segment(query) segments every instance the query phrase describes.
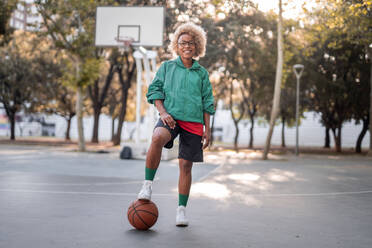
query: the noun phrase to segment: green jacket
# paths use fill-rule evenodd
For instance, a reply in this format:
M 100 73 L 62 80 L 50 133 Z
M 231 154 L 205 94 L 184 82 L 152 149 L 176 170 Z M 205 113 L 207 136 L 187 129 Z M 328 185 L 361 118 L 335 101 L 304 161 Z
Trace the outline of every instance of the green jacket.
M 149 88 L 146 96 L 149 103 L 153 104 L 155 100 L 160 99 L 164 100 L 164 106 L 167 112 L 176 120 L 195 122 L 204 124 L 204 120 L 203 113 L 206 112 L 210 114 L 215 114 L 212 88 L 207 70 L 194 60 L 191 68 L 187 68 L 184 66 L 180 57 L 176 59 L 163 62 L 156 74 Z

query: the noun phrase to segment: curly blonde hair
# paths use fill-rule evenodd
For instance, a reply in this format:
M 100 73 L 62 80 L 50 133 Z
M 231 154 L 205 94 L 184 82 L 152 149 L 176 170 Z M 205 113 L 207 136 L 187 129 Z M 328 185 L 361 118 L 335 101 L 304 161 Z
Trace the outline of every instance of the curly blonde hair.
M 180 36 L 184 34 L 188 34 L 192 36 L 194 40 L 195 44 L 195 53 L 194 58 L 201 57 L 205 56 L 206 44 L 206 33 L 201 27 L 196 25 L 193 23 L 189 22 L 181 25 L 177 28 L 174 34 L 169 47 L 172 52 L 178 55 L 178 41 Z

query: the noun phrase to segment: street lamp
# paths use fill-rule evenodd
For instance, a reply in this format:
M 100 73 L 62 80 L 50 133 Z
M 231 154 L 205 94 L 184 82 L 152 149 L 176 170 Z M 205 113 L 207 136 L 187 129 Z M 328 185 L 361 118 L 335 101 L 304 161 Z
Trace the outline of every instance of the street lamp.
M 293 69 L 297 79 L 296 96 L 296 146 L 295 153 L 297 157 L 299 154 L 299 134 L 298 130 L 299 116 L 299 96 L 300 78 L 304 69 L 304 65 L 300 64 L 295 64 L 293 67 Z

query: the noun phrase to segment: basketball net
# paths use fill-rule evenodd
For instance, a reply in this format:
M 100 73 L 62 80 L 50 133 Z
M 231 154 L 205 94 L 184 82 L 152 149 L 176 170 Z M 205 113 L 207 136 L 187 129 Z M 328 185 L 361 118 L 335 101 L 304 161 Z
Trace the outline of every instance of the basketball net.
M 132 37 L 124 36 L 122 37 L 116 37 L 115 40 L 117 41 L 118 45 L 118 49 L 121 54 L 124 54 L 124 52 L 128 52 L 130 49 L 132 42 L 133 44 L 134 39 Z

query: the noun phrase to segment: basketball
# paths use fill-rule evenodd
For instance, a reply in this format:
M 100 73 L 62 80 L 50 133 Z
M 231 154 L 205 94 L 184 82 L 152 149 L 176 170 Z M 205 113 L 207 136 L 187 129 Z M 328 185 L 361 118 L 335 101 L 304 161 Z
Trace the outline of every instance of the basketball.
M 134 200 L 136 201 L 132 202 L 128 209 L 127 214 L 128 219 L 131 225 L 135 228 L 139 230 L 146 230 L 150 228 L 156 223 L 158 216 L 158 211 L 157 207 L 154 202 L 147 200 Z

